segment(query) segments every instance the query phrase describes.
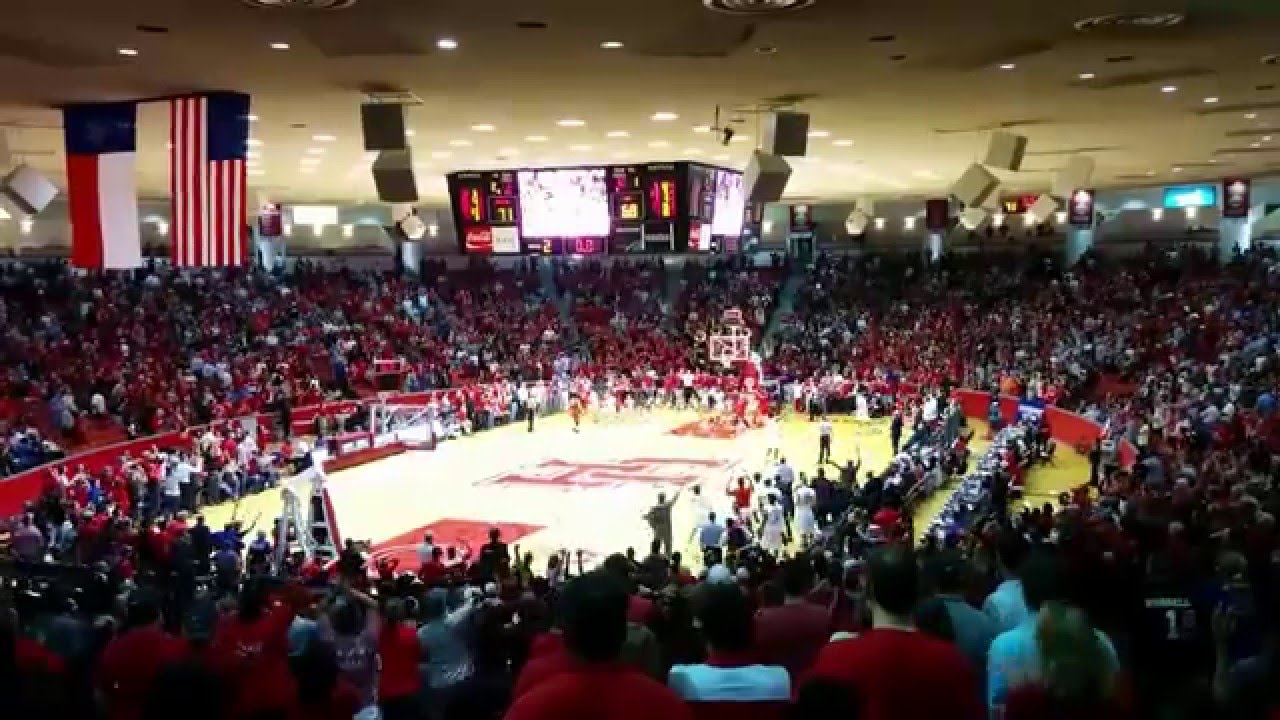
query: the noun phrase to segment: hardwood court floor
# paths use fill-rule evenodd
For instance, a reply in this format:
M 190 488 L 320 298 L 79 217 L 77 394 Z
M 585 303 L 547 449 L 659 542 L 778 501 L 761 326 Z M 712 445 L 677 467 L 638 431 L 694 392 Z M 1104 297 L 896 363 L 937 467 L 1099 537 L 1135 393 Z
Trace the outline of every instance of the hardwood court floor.
M 583 550 L 588 563 L 630 546 L 643 556 L 651 536 L 642 516 L 661 493 L 681 496 L 673 515 L 676 549 L 688 549 L 697 513 L 690 488 L 699 485 L 708 505 L 723 517 L 730 505 L 724 489 L 734 476 L 764 470 L 769 430 L 751 430 L 730 438 L 703 437 L 689 430 L 696 414 L 662 410 L 586 421 L 578 434 L 565 415 L 541 421 L 533 434 L 517 424 L 444 444 L 434 452 L 414 451 L 330 475 L 328 482 L 341 536 L 371 541 L 378 555 L 400 557 L 403 565 L 412 566 L 413 551 L 425 531 L 432 532 L 437 543 L 479 546 L 491 526 L 501 528 L 504 538 L 535 554 L 537 568 L 558 549 Z M 860 454 L 865 469 L 881 469 L 891 460 L 886 421 L 864 423 L 842 420 L 836 423 L 832 458 L 838 466 Z M 1033 470 L 1028 482 L 1029 501 L 1040 503 L 1088 477 L 1087 461 L 1062 447 L 1055 467 Z M 783 454 L 798 472 L 814 473 L 819 430 L 803 416 L 788 416 L 782 423 Z M 278 490 L 204 510 L 210 524 L 219 527 L 234 515 L 265 530 L 281 509 Z M 923 529 L 939 510 L 950 489 L 945 489 L 924 503 L 916 515 L 916 526 Z M 984 426 L 978 426 L 974 451 L 981 452 L 986 446 Z

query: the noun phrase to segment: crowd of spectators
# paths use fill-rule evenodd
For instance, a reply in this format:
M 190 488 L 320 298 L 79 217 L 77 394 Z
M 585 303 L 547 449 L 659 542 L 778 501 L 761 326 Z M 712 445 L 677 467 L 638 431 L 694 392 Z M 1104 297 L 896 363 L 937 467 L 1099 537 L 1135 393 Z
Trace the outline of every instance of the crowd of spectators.
M 150 719 L 181 705 L 200 717 L 591 718 L 926 718 L 1271 718 L 1278 708 L 1280 470 L 1274 428 L 1278 359 L 1277 259 L 1261 250 L 1219 267 L 1190 248 L 1118 260 L 1092 257 L 1067 270 L 1043 258 L 948 260 L 933 269 L 907 259 L 819 258 L 782 333 L 771 371 L 798 379 L 832 372 L 864 381 L 892 372 L 902 388 L 978 387 L 1079 410 L 1108 427 L 1075 491 L 1054 498 L 1026 498 L 1016 511 L 1001 502 L 964 532 L 915 540 L 897 483 L 918 484 L 929 467 L 894 465 L 860 483 L 857 468 L 828 480 L 820 467 L 813 473 L 832 521 L 818 544 L 787 560 L 756 548 L 694 574 L 678 554 L 614 555 L 590 573 L 561 555 L 540 572 L 496 535 L 472 557 L 448 563 L 428 538 L 420 568 L 367 568 L 354 546 L 329 569 L 290 560 L 272 568 L 270 541 L 214 532 L 176 506 L 79 478 L 62 481 L 50 503 L 34 506 L 10 542 L 30 561 L 47 552 L 74 565 L 6 565 L 19 591 L 0 619 L 0 688 L 16 714 Z M 476 378 L 548 357 L 560 331 L 534 271 L 475 266 L 419 285 L 388 277 L 301 276 L 287 291 L 256 276 L 209 278 L 202 293 L 156 271 L 131 284 L 38 269 L 5 281 L 7 317 L 15 317 L 8 392 L 47 400 L 61 393 L 92 409 L 96 375 L 176 369 L 180 378 L 150 379 L 142 387 L 183 399 L 208 394 L 213 405 L 231 402 L 236 390 L 271 395 L 272 372 L 304 389 L 311 379 L 272 349 L 301 343 L 337 356 L 333 389 L 359 383 L 358 365 L 412 340 L 411 364 Z M 764 326 L 783 272 L 720 264 L 690 269 L 665 336 L 685 349 L 730 302 Z M 659 288 L 652 268 L 646 281 L 589 281 L 600 306 L 615 309 Z M 66 508 L 98 507 L 69 533 L 52 532 Z M 93 361 L 51 363 L 75 334 Z M 1137 463 L 1123 468 L 1105 446 L 1123 440 L 1137 447 Z M 128 391 L 106 409 L 132 421 L 139 401 Z M 133 301 L 108 309 L 90 300 L 96 292 Z M 451 338 L 466 352 L 436 360 Z M 280 301 L 255 299 L 255 290 L 295 299 Z M 265 365 L 256 376 L 236 352 Z M 176 319 L 158 313 L 174 302 Z

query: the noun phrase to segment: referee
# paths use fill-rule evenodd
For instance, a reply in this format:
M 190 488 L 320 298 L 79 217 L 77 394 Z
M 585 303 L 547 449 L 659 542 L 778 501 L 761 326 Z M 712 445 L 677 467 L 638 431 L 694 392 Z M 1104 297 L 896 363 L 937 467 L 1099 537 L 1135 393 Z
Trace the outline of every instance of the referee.
M 819 452 L 818 463 L 819 465 L 831 462 L 831 447 L 833 427 L 831 421 L 824 413 L 819 424 Z

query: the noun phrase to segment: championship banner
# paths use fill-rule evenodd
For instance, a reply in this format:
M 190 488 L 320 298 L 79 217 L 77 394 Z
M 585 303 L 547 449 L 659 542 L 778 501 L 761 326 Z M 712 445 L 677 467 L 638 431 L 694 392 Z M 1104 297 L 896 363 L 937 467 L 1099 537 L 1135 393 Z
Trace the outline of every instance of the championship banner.
M 1072 192 L 1068 206 L 1068 221 L 1071 226 L 1081 228 L 1089 228 L 1094 225 L 1095 205 L 1095 191 L 1091 189 L 1077 189 Z
M 1251 202 L 1251 181 L 1247 178 L 1228 178 L 1223 180 L 1222 205 L 1222 217 L 1227 218 L 1248 218 Z
M 283 223 L 281 206 L 276 203 L 263 203 L 259 210 L 258 217 L 258 226 L 259 234 L 265 238 L 277 238 L 283 235 Z
M 949 203 L 947 198 L 932 198 L 925 201 L 925 226 L 927 231 L 934 232 L 944 232 L 949 229 L 950 223 Z

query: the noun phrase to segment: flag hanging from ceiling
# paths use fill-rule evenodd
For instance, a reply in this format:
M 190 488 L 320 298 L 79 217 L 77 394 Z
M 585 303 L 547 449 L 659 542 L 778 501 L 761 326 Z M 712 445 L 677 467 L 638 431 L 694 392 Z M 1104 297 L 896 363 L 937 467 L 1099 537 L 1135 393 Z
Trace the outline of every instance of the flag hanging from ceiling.
M 247 263 L 249 242 L 246 206 L 246 158 L 249 128 L 249 95 L 237 93 L 214 93 L 169 99 L 170 125 L 171 255 L 174 266 L 240 266 Z
M 137 107 L 134 102 L 71 105 L 63 109 L 68 202 L 71 225 L 71 262 L 74 267 L 92 269 L 124 269 L 140 267 L 142 263 L 136 178 Z

